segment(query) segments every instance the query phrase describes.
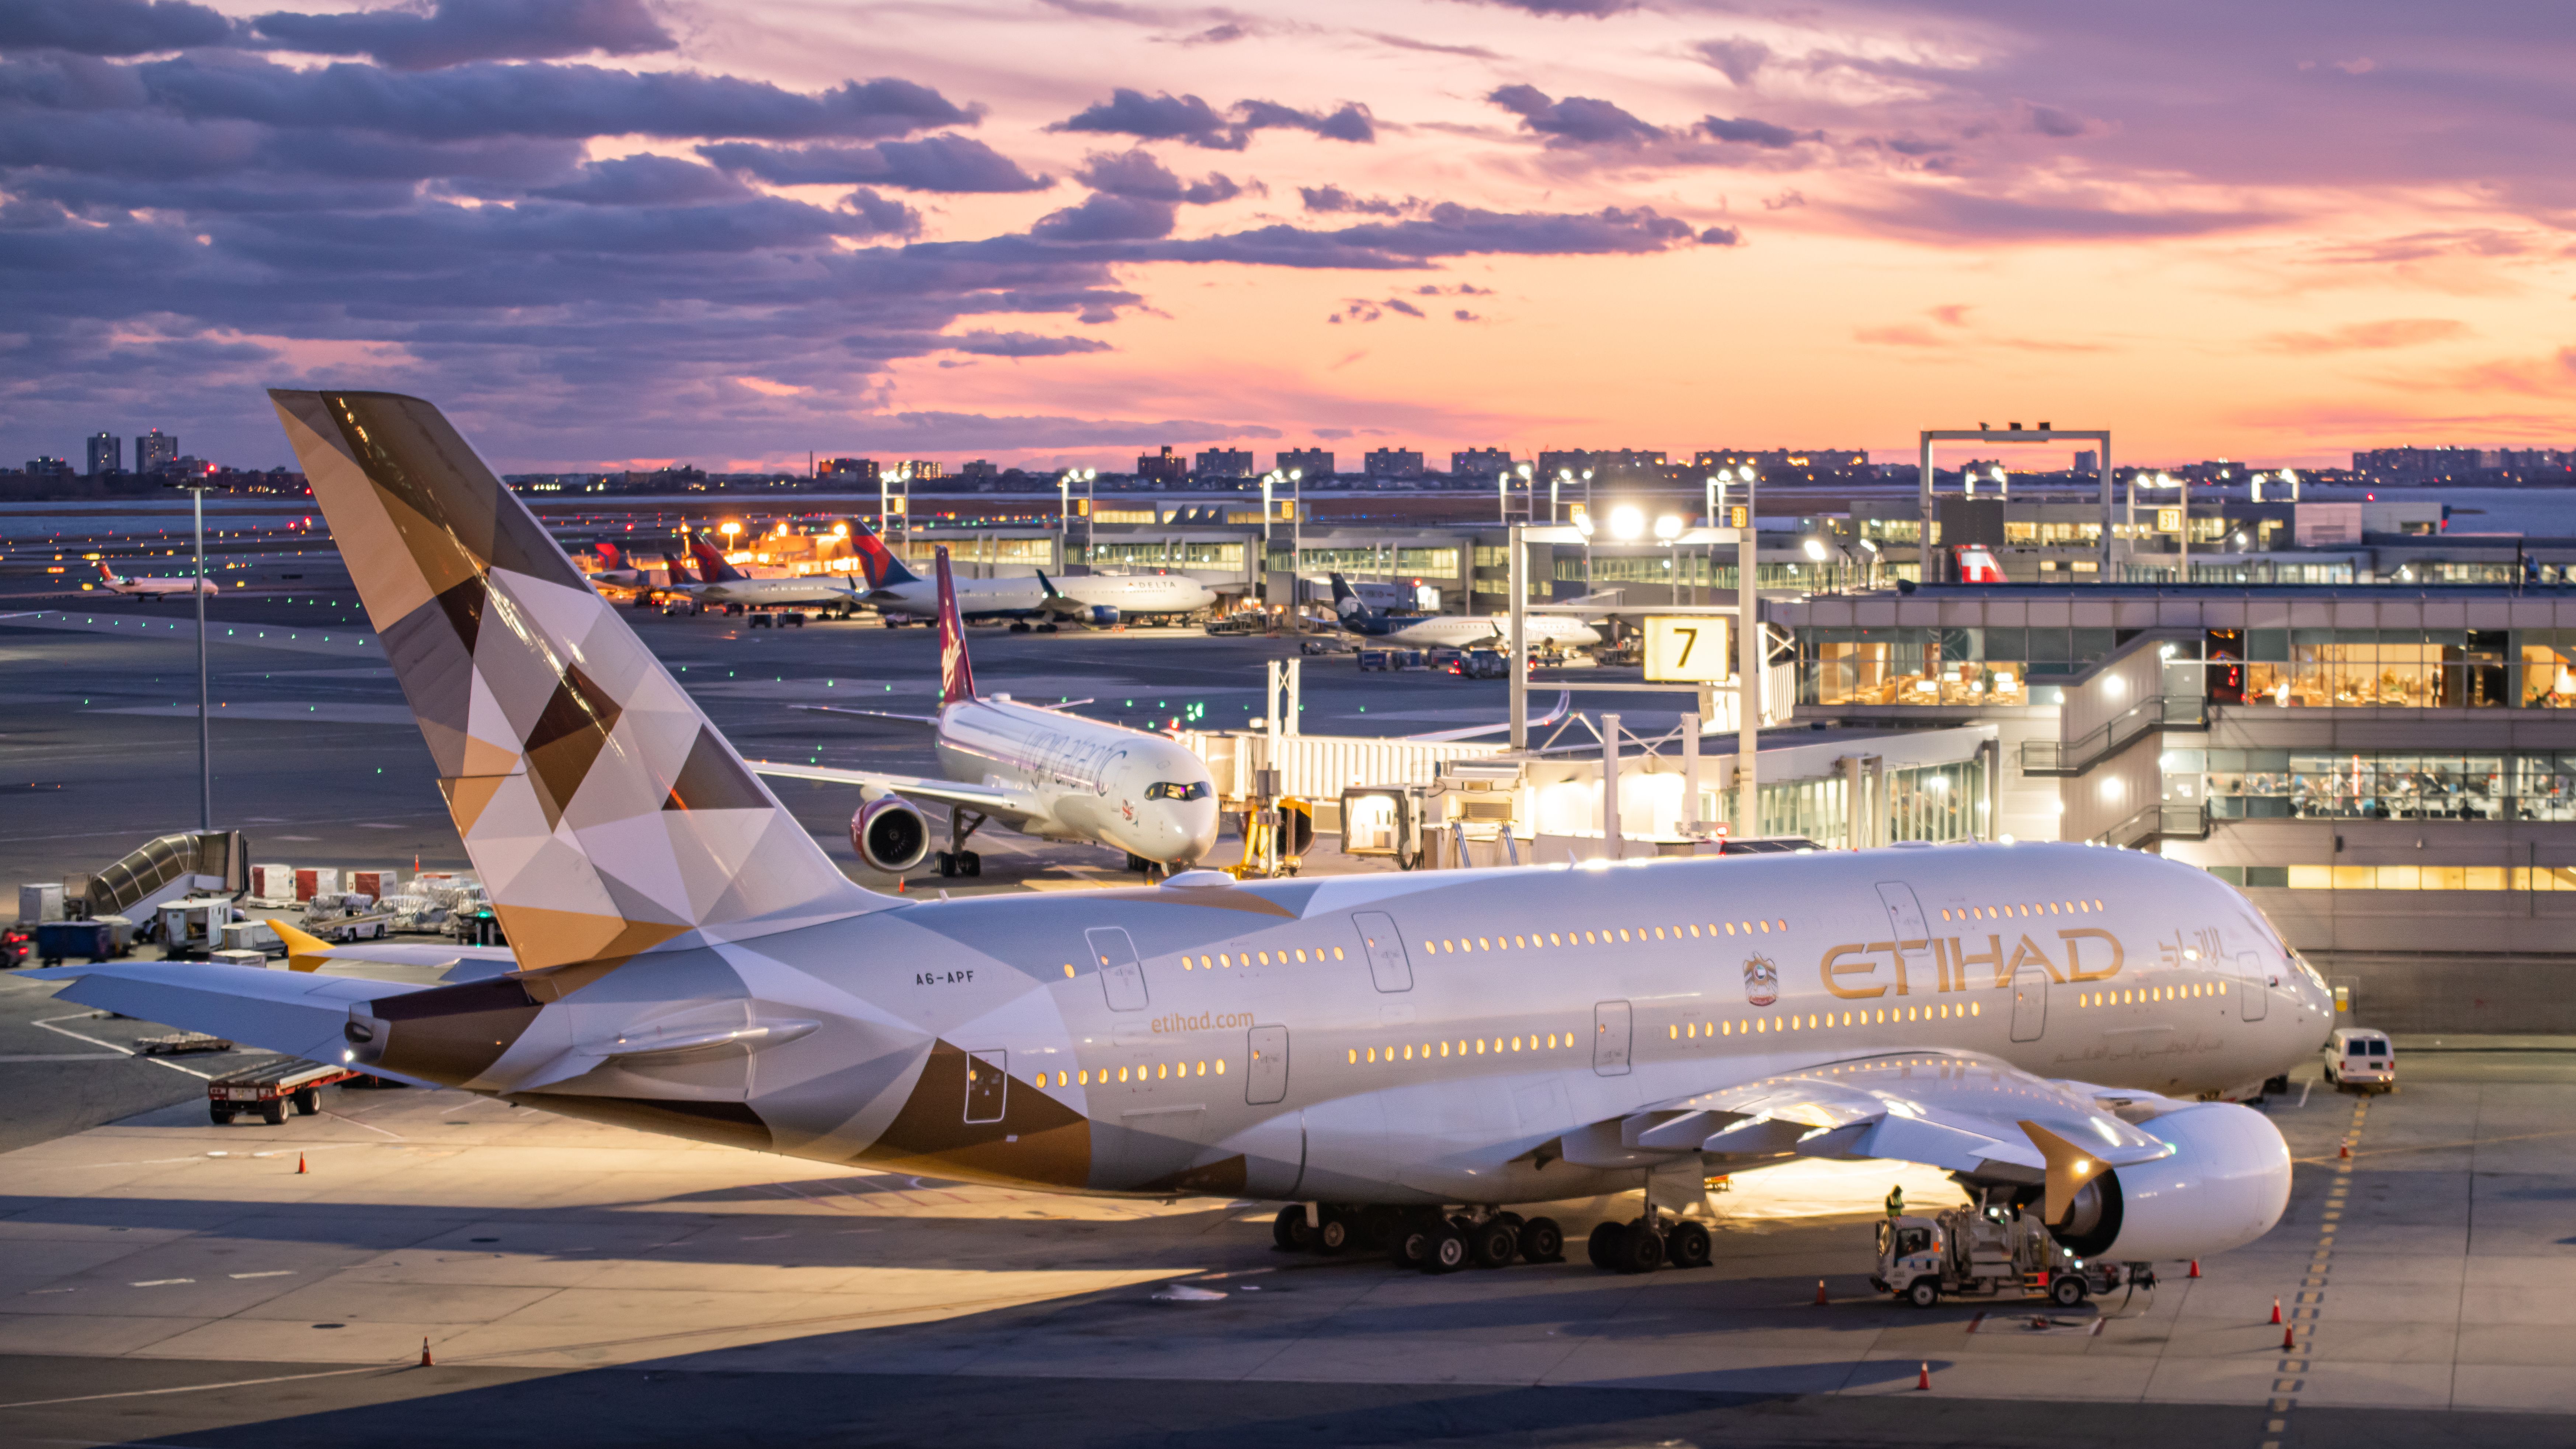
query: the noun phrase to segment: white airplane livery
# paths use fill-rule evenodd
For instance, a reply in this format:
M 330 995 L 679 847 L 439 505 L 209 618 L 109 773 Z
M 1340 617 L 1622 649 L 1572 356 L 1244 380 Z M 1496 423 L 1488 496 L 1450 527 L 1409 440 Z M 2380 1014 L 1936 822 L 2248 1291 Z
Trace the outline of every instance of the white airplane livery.
M 846 610 L 858 607 L 864 599 L 854 579 L 847 573 L 752 579 L 730 564 L 716 547 L 700 536 L 691 538 L 688 549 L 697 571 L 697 582 L 673 582 L 661 591 L 683 593 L 704 604 L 761 608 L 824 607 Z
M 961 617 L 1062 620 L 1098 627 L 1113 626 L 1128 618 L 1186 615 L 1216 604 L 1215 592 L 1187 575 L 1163 573 L 1079 576 L 1052 582 L 1042 571 L 1034 576 L 958 581 L 953 586 Z M 888 617 L 933 617 L 939 605 L 935 584 L 912 573 L 872 531 L 853 520 L 851 542 L 870 589 L 866 599 Z
M 201 580 L 192 576 L 171 576 L 132 578 L 120 575 L 107 562 L 97 561 L 101 587 L 113 593 L 151 598 L 176 596 L 187 597 L 202 593 L 211 597 L 220 595 L 219 583 L 211 578 Z
M 1638 1217 L 1592 1230 L 1595 1260 L 1627 1270 L 1706 1260 L 1708 1233 L 1686 1216 L 1708 1176 L 1810 1157 L 1925 1163 L 2026 1206 L 2087 1260 L 2139 1264 L 2209 1255 L 2264 1235 L 2286 1206 L 2292 1163 L 2268 1119 L 2223 1099 L 2292 1068 L 2328 1035 L 2331 995 L 2241 894 L 2202 871 L 2146 854 L 2069 844 L 1974 845 L 1238 882 L 1188 871 L 1156 887 L 931 901 L 872 894 L 846 879 L 430 404 L 384 393 L 277 391 L 276 407 L 425 733 L 453 815 L 509 939 L 516 970 L 432 987 L 209 964 L 109 963 L 44 970 L 76 1002 L 564 1114 L 821 1161 L 1082 1194 L 1246 1196 L 1281 1203 L 1280 1237 L 1346 1246 L 1352 1225 L 1395 1222 L 1397 1254 L 1430 1270 L 1557 1255 L 1563 1228 L 1518 1206 L 1644 1189 Z
M 936 749 L 946 779 L 933 780 L 863 771 L 761 762 L 752 767 L 763 775 L 859 785 L 863 802 L 851 822 L 851 843 L 872 867 L 895 874 L 919 864 L 928 850 L 929 832 L 915 801 L 935 801 L 950 807 L 950 849 L 937 853 L 937 869 L 942 876 L 980 875 L 980 857 L 963 846 L 988 819 L 1041 838 L 1094 842 L 1127 852 L 1131 869 L 1195 863 L 1212 847 L 1219 826 L 1213 781 L 1204 760 L 1167 737 L 1136 731 L 998 695 L 980 696 L 976 691 L 947 550 L 939 548 L 935 573 L 942 690 L 939 714 L 925 717 L 827 706 L 805 706 L 812 711 L 911 720 L 937 726 Z
M 1365 637 L 1416 648 L 1444 647 L 1465 648 L 1508 639 L 1508 615 L 1446 615 L 1413 617 L 1392 615 L 1364 604 L 1339 573 L 1329 575 L 1337 617 L 1344 630 Z M 1602 642 L 1598 631 L 1574 618 L 1530 613 L 1524 620 L 1525 637 L 1531 645 L 1590 646 Z

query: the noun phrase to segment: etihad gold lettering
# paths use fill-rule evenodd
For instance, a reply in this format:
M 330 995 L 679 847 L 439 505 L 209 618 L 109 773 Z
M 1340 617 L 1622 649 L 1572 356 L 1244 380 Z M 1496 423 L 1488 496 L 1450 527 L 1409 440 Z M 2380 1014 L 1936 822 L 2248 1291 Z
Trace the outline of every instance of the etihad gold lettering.
M 1910 994 L 1904 959 L 1899 948 L 1899 943 L 1894 941 L 1870 942 L 1865 949 L 1871 953 L 1886 952 L 1894 963 L 1895 993 L 1900 996 Z
M 2004 955 L 1999 935 L 1990 935 L 1988 952 L 1980 954 L 1964 952 L 1958 938 L 1951 938 L 1950 953 L 1953 969 L 1958 975 L 1962 989 L 1965 988 L 1966 968 L 1974 964 L 1986 964 L 1994 969 L 1994 986 L 1999 989 L 2008 986 L 2011 980 L 2011 973 L 2004 965 Z
M 2024 964 L 2036 964 L 2046 971 L 2053 980 L 2062 984 L 2066 978 L 2043 950 L 2028 934 L 2023 934 L 2005 974 L 2007 979 L 2017 974 Z
M 2067 953 L 2066 979 L 2077 982 L 2104 980 L 2114 976 L 2121 970 L 2124 960 L 2124 951 L 2118 938 L 2105 930 L 2090 928 L 2061 929 L 2058 933 L 2065 942 Z M 2098 938 L 2109 946 L 2109 964 L 2101 969 L 2088 971 L 2081 965 L 2081 952 L 2077 943 L 2080 938 Z
M 1859 975 L 1875 973 L 1876 963 L 1846 963 L 1844 958 L 1850 956 L 1864 956 L 1885 948 L 1885 943 L 1867 945 L 1852 943 L 1830 947 L 1820 965 L 1821 982 L 1831 994 L 1844 999 L 1868 999 L 1883 996 L 1888 988 L 1883 984 L 1871 984 L 1866 987 L 1846 986 L 1837 979 L 1844 973 Z
M 1907 994 L 1905 971 L 1905 952 L 1920 951 L 1933 944 L 1927 939 L 1895 942 L 1899 995 Z M 1935 959 L 1936 979 L 1935 991 L 1943 989 L 1939 981 L 1941 973 L 1937 955 Z

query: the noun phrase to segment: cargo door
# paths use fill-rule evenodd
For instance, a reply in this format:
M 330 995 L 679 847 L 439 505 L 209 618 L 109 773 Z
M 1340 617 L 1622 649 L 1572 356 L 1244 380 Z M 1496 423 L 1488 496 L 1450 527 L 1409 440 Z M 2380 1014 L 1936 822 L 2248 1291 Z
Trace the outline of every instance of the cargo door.
M 2017 1042 L 2037 1041 L 2044 1032 L 2050 978 L 2046 971 L 2036 966 L 2024 966 L 2013 978 L 2014 1002 L 2011 1038 Z
M 1143 968 L 1127 932 L 1122 928 L 1092 928 L 1085 933 L 1091 957 L 1101 979 L 1108 1007 L 1114 1011 L 1142 1010 L 1149 1004 Z
M 1631 1068 L 1632 1032 L 1632 1015 L 1630 1003 L 1624 1000 L 1596 1003 L 1595 1072 L 1603 1076 L 1627 1075 Z
M 2241 1020 L 2248 1022 L 2263 1021 L 2267 1016 L 2269 979 L 2261 953 L 2247 950 L 2236 956 Z
M 1930 982 L 1929 989 L 1938 990 L 1942 984 L 1933 970 L 1930 952 L 1930 931 L 1918 899 L 1908 883 L 1882 882 L 1875 887 L 1887 914 L 1894 939 L 1893 945 L 1900 960 L 1899 977 L 1912 990 L 1915 982 Z
M 1284 1100 L 1288 1084 L 1289 1040 L 1287 1027 L 1275 1025 L 1256 1025 L 1248 1031 L 1246 1102 L 1254 1105 L 1278 1103 Z
M 968 1123 L 990 1123 L 1002 1121 L 1006 1112 L 1008 1083 L 1007 1052 L 1001 1048 L 967 1052 L 964 1121 Z
M 1376 989 L 1381 992 L 1403 992 L 1412 989 L 1413 979 L 1407 951 L 1391 917 L 1382 912 L 1360 912 L 1353 918 Z

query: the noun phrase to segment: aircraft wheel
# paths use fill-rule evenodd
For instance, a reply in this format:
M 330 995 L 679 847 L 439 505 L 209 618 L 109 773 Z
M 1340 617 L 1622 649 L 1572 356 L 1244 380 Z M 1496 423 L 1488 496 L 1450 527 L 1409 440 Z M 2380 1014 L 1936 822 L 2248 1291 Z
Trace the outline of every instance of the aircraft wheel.
M 1617 1245 L 1626 1233 L 1626 1226 L 1613 1222 L 1604 1222 L 1596 1225 L 1589 1237 L 1587 1247 L 1589 1259 L 1593 1266 L 1606 1271 L 1615 1269 L 1617 1262 Z
M 981 869 L 980 853 L 969 851 L 957 853 L 958 874 L 969 877 L 980 877 Z
M 1353 1225 L 1349 1219 L 1337 1211 L 1327 1211 L 1311 1230 L 1311 1248 L 1320 1256 L 1338 1256 L 1353 1244 Z
M 1713 1254 L 1710 1234 L 1704 1225 L 1690 1220 L 1678 1223 L 1666 1237 L 1666 1257 L 1671 1266 L 1678 1269 L 1702 1268 L 1710 1264 Z
M 1509 1265 L 1520 1252 L 1520 1233 L 1511 1223 L 1495 1218 L 1477 1225 L 1468 1235 L 1467 1245 L 1475 1265 L 1484 1268 L 1501 1268 Z
M 1281 1251 L 1302 1251 L 1310 1244 L 1313 1229 L 1307 1220 L 1304 1205 L 1292 1203 L 1280 1209 L 1274 1220 L 1273 1228 L 1274 1246 Z
M 1526 1221 L 1519 1229 L 1518 1244 L 1523 1259 L 1530 1263 L 1551 1263 L 1563 1260 L 1564 1236 L 1561 1226 L 1552 1218 L 1540 1217 Z
M 1443 1230 L 1446 1226 L 1409 1216 L 1398 1222 L 1389 1240 L 1389 1255 L 1396 1268 L 1422 1268 L 1427 1261 L 1433 1233 Z
M 1624 1227 L 1617 1241 L 1615 1269 L 1624 1274 L 1639 1274 L 1651 1272 L 1663 1263 L 1666 1253 L 1664 1238 L 1646 1222 L 1641 1220 Z
M 1454 1224 L 1443 1222 L 1430 1233 L 1420 1271 L 1433 1275 L 1442 1275 L 1454 1272 L 1467 1265 L 1471 1259 L 1471 1250 L 1466 1236 Z
M 1024 621 L 1015 621 L 1009 627 L 1009 632 L 1016 634 L 1023 634 L 1031 632 L 1031 626 Z
M 1059 626 L 1052 623 L 1037 626 L 1034 632 L 1046 634 L 1055 634 L 1059 632 Z

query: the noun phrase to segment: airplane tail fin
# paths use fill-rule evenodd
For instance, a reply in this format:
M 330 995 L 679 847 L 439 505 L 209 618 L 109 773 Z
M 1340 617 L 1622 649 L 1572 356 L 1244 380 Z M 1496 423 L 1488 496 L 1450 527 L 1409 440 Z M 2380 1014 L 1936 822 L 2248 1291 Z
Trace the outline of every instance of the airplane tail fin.
M 690 541 L 690 553 L 697 566 L 700 581 L 711 584 L 741 582 L 747 578 L 726 559 L 718 548 L 701 536 L 693 536 Z
M 919 580 L 891 551 L 880 536 L 859 520 L 851 519 L 851 545 L 858 558 L 863 576 L 870 589 L 883 589 Z
M 1367 619 L 1375 612 L 1363 603 L 1340 574 L 1333 573 L 1329 575 L 1332 593 L 1332 600 L 1337 617 Z
M 691 570 L 683 559 L 665 550 L 661 557 L 673 584 L 689 584 L 701 582 Z
M 935 551 L 938 607 L 938 635 L 940 647 L 942 706 L 975 699 L 976 691 L 957 602 L 947 547 L 943 545 Z
M 600 557 L 603 572 L 614 571 L 627 566 L 619 545 L 613 542 L 601 541 L 592 546 Z
M 425 737 L 453 818 L 531 991 L 548 998 L 577 988 L 644 950 L 744 937 L 893 904 L 847 881 L 801 824 L 778 804 L 612 606 L 590 587 L 549 534 L 429 402 L 390 393 L 272 390 L 271 399 Z
M 102 582 L 113 585 L 125 582 L 124 578 L 115 571 L 104 559 L 95 562 Z

